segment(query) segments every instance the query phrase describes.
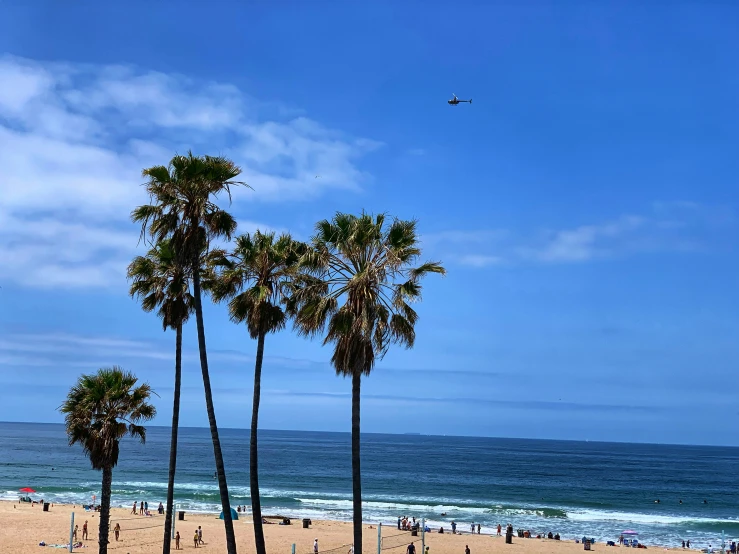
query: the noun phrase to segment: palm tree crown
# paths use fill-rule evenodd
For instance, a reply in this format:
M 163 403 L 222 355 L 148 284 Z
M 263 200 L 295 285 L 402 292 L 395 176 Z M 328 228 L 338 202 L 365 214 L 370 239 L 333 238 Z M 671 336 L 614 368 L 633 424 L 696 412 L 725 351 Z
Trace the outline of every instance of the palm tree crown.
M 168 166 L 154 166 L 143 170 L 143 176 L 148 178 L 146 189 L 153 203 L 137 207 L 131 214 L 133 221 L 142 224 L 142 238 L 147 232 L 158 242 L 170 237 L 174 251 L 186 261 L 185 265 L 192 264 L 209 245 L 212 239 L 222 237 L 230 239 L 236 227 L 236 222 L 233 217 L 214 202 L 218 195 L 225 194 L 231 199 L 231 186 L 247 184 L 234 180 L 242 170 L 231 161 L 222 157 L 204 156 L 200 157 L 189 154 L 173 156 Z
M 421 254 L 415 221 L 393 219 L 388 226 L 386 216 L 381 214 L 374 217 L 364 212 L 359 216 L 338 213 L 331 221 L 323 220 L 317 224 L 311 250 L 303 257 L 303 266 L 308 272 L 297 282 L 289 307 L 296 316 L 296 329 L 303 335 L 314 336 L 327 328 L 324 344 L 333 343 L 335 347 L 331 361 L 337 373 L 343 375 L 370 374 L 376 360 L 382 358 L 391 344 L 396 343 L 409 348 L 414 345 L 417 314 L 410 304 L 421 299 L 421 278 L 430 273 L 446 274 L 439 262 L 429 262 L 413 267 Z
M 204 284 L 214 301 L 219 302 L 229 298 L 229 316 L 234 323 L 246 323 L 251 338 L 256 339 L 260 333 L 269 333 L 279 331 L 285 327 L 287 317 L 282 307 L 289 295 L 293 277 L 297 274 L 300 258 L 306 251 L 306 245 L 292 239 L 288 233 L 276 237 L 274 232 L 263 233 L 258 230 L 253 234 L 244 234 L 236 238 L 233 253 L 229 254 L 222 250 L 214 250 L 209 257 L 209 267 L 214 270 Z
M 188 320 L 193 308 L 193 298 L 190 292 L 189 281 L 184 268 L 179 264 L 170 240 L 165 239 L 152 247 L 145 256 L 137 256 L 128 266 L 127 277 L 132 281 L 129 291 L 131 296 L 139 298 L 144 311 L 150 312 L 155 310 L 162 321 L 163 329 L 176 329 L 179 324 L 183 324 Z
M 139 423 L 153 419 L 156 413 L 155 407 L 147 402 L 153 392 L 147 383 L 136 386 L 137 380 L 133 373 L 125 372 L 118 366 L 100 369 L 96 374 L 82 375 L 74 386 L 70 389 L 67 399 L 59 409 L 65 416 L 65 423 L 70 445 L 80 444 L 91 462 L 93 469 L 111 469 L 117 464 L 119 452 L 119 443 L 127 434 L 145 443 L 146 429 Z

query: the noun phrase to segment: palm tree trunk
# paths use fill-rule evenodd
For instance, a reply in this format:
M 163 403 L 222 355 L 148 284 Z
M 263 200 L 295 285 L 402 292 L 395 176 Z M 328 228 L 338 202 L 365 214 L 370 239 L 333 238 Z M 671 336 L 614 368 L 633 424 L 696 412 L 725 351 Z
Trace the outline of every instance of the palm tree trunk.
M 258 419 L 260 399 L 261 379 L 265 336 L 265 332 L 260 332 L 258 338 L 254 377 L 253 403 L 251 424 L 250 447 L 250 491 L 256 550 L 256 554 L 266 554 L 266 548 L 263 528 L 258 476 Z
M 357 554 L 362 554 L 362 505 L 361 482 L 360 457 L 360 395 L 361 373 L 357 372 L 352 375 L 352 425 L 351 429 L 352 455 L 353 510 L 353 526 L 354 552 Z
M 205 395 L 207 411 L 214 450 L 215 462 L 225 526 L 227 554 L 237 554 L 236 544 L 225 470 L 213 402 L 209 374 L 205 339 L 199 269 L 197 260 L 193 268 L 193 288 L 197 330 L 200 359 Z
M 104 468 L 102 471 L 102 485 L 100 505 L 101 509 L 100 513 L 99 534 L 99 554 L 107 554 L 107 549 L 109 538 L 110 501 L 112 481 L 112 468 Z
M 182 357 L 182 323 L 178 323 L 176 331 L 176 343 L 175 376 L 170 452 L 166 513 L 163 544 L 163 554 L 169 554 L 171 546 L 171 537 L 172 523 L 174 508 L 174 487 L 176 468 L 179 414 L 180 404 L 181 377 Z

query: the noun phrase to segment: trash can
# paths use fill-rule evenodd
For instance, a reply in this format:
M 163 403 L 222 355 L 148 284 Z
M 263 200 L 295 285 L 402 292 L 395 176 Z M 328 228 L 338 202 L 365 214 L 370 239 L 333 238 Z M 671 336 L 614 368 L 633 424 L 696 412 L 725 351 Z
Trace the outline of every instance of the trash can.
M 417 528 L 413 528 L 411 532 L 411 536 L 418 536 L 418 530 Z
M 185 519 L 185 511 L 179 511 L 178 514 L 178 520 L 180 521 L 184 521 Z
M 302 521 L 302 527 L 305 528 L 309 528 L 309 527 L 311 524 L 311 520 L 308 518 L 304 518 Z
M 43 511 L 47 512 L 49 511 L 50 503 L 46 502 L 43 505 Z
M 584 550 L 589 551 L 591 550 L 591 543 L 589 540 L 585 540 L 584 543 Z

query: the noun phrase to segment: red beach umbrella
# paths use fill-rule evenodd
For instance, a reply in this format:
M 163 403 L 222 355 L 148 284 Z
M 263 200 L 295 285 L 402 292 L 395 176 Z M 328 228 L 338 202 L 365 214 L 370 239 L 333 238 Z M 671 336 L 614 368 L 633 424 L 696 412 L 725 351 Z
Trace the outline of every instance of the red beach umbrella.
M 28 493 L 35 493 L 37 492 L 33 489 L 29 487 L 27 487 L 19 489 L 19 492 Z

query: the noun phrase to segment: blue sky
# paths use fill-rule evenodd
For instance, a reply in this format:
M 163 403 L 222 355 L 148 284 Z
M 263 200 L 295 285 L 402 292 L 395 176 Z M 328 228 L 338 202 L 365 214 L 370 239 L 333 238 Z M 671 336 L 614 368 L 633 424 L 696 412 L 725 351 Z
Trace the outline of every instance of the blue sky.
M 187 150 L 231 156 L 255 190 L 237 192 L 232 208 L 243 232 L 266 227 L 308 239 L 314 223 L 339 211 L 385 211 L 404 218 L 418 217 L 426 256 L 445 262 L 448 278 L 428 279 L 414 351 L 391 351 L 365 383 L 362 422 L 364 431 L 724 444 L 739 444 L 739 295 L 737 291 L 739 222 L 738 8 L 728 5 L 527 4 L 346 2 L 218 3 L 207 9 L 196 3 L 60 3 L 40 1 L 0 7 L 0 391 L 0 421 L 61 421 L 55 409 L 78 373 L 117 363 L 150 382 L 160 394 L 158 423 L 166 424 L 170 415 L 174 338 L 128 297 L 124 266 L 137 251 L 138 230 L 127 221 L 131 208 L 145 201 L 139 171 Z M 331 373 L 328 349 L 285 332 L 267 339 L 261 424 L 265 428 L 349 431 L 350 384 Z M 206 325 L 218 419 L 222 426 L 248 426 L 254 346 L 244 329 L 230 324 L 222 307 L 207 306 Z M 194 327 L 187 327 L 182 424 L 206 425 Z M 475 99 L 473 105 L 447 106 L 451 94 Z

